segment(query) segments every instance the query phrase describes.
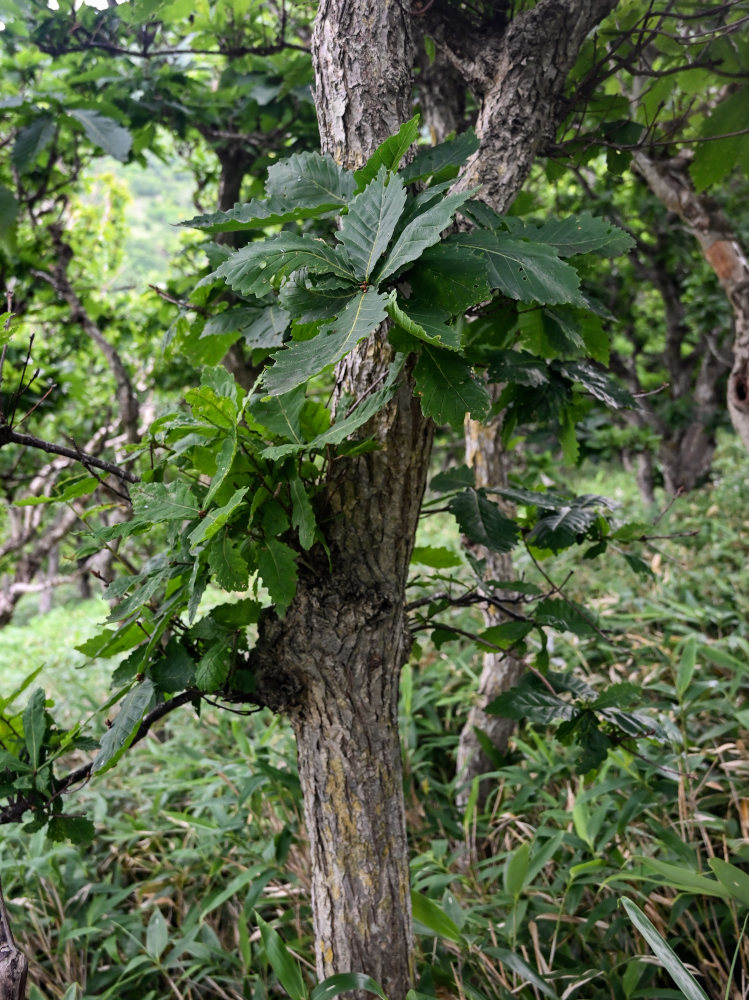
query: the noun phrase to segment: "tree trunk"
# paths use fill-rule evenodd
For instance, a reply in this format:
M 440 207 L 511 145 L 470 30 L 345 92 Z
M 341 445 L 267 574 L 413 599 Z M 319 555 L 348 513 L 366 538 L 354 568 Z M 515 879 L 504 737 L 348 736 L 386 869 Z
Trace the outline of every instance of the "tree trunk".
M 0 1000 L 25 1000 L 28 962 L 26 957 L 16 946 L 10 926 L 2 891 L 2 884 L 0 881 Z
M 697 194 L 688 172 L 688 160 L 682 157 L 658 160 L 639 152 L 634 155 L 634 163 L 653 191 L 669 209 L 681 217 L 700 244 L 706 259 L 715 272 L 732 306 L 734 317 L 733 365 L 728 384 L 727 404 L 733 425 L 745 447 L 749 451 L 749 266 L 744 252 L 729 220 L 716 201 L 707 194 Z

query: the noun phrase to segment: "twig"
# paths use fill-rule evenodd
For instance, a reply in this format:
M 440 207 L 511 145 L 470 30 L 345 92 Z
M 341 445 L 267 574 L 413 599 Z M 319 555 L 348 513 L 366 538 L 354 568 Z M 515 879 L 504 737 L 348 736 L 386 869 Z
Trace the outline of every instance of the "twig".
M 57 454 L 78 461 L 87 468 L 96 468 L 101 469 L 131 483 L 139 483 L 141 478 L 114 464 L 87 454 L 78 449 L 73 449 L 44 440 L 31 435 L 16 432 L 9 425 L 0 425 L 0 449 L 5 444 L 14 443 L 44 451 L 51 454 Z

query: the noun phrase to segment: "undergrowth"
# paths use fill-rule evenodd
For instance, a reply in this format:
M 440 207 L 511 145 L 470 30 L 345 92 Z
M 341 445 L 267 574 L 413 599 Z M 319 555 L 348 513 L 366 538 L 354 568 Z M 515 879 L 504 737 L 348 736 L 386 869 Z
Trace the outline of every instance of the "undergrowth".
M 471 1000 L 548 997 L 611 1000 L 682 997 L 619 905 L 623 897 L 636 901 L 712 1000 L 740 1000 L 749 995 L 749 947 L 741 931 L 747 907 L 738 899 L 689 890 L 689 877 L 708 876 L 711 858 L 749 866 L 749 759 L 747 752 L 749 645 L 745 515 L 747 462 L 732 441 L 721 449 L 712 486 L 678 500 L 659 517 L 639 575 L 618 560 L 568 561 L 555 569 L 570 596 L 594 593 L 603 634 L 586 643 L 569 635 L 557 640 L 552 654 L 558 669 L 573 668 L 595 688 L 624 679 L 642 686 L 642 705 L 669 733 L 666 745 L 643 740 L 617 747 L 596 773 L 579 776 L 573 751 L 542 726 L 520 725 L 507 759 L 499 760 L 486 809 L 455 807 L 454 761 L 458 736 L 473 695 L 479 662 L 455 642 L 434 649 L 427 641 L 404 673 L 401 708 L 414 888 L 428 901 L 419 907 L 420 993 Z M 5 892 L 19 944 L 30 957 L 31 1000 L 250 998 L 284 995 L 265 952 L 257 917 L 273 925 L 314 982 L 308 889 L 308 870 L 293 742 L 286 724 L 263 712 L 244 716 L 212 711 L 198 720 L 189 708 L 173 716 L 127 756 L 124 766 L 76 791 L 75 805 L 96 819 L 98 836 L 86 853 L 16 827 L 3 827 L 0 855 Z M 53 689 L 83 699 L 101 680 L 94 667 L 81 674 L 65 652 L 73 645 L 63 615 L 54 620 Z M 46 627 L 38 619 L 0 636 L 0 642 L 28 660 L 31 631 Z M 594 469 L 578 491 L 603 492 Z M 635 501 L 623 483 L 624 503 Z

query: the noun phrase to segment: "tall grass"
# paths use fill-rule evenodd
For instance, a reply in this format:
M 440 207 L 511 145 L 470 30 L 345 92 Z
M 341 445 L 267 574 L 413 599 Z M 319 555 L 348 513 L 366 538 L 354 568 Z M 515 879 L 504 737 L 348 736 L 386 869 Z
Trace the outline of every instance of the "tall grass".
M 471 800 L 463 813 L 455 807 L 454 764 L 457 739 L 471 700 L 478 666 L 476 655 L 452 642 L 435 649 L 425 641 L 404 672 L 401 703 L 408 812 L 420 947 L 419 990 L 429 996 L 483 1000 L 548 997 L 611 1000 L 682 997 L 620 905 L 623 896 L 637 903 L 712 1000 L 739 1000 L 749 995 L 749 949 L 740 929 L 748 908 L 737 898 L 690 890 L 688 878 L 700 874 L 718 888 L 708 863 L 714 858 L 749 865 L 749 760 L 747 753 L 749 635 L 745 511 L 748 470 L 745 456 L 729 441 L 719 453 L 714 484 L 675 503 L 658 521 L 657 535 L 696 530 L 698 535 L 654 540 L 642 554 L 650 575 L 636 575 L 623 561 L 571 562 L 570 597 L 592 595 L 613 643 L 557 638 L 553 654 L 558 667 L 574 668 L 595 686 L 625 679 L 642 685 L 644 706 L 670 734 L 664 746 L 645 740 L 616 749 L 595 774 L 575 774 L 575 752 L 545 729 L 523 724 L 493 776 L 493 791 L 483 811 Z M 76 792 L 75 802 L 97 820 L 98 837 L 86 854 L 15 827 L 1 829 L 0 864 L 15 931 L 31 960 L 32 998 L 254 998 L 284 995 L 264 951 L 256 917 L 273 924 L 313 981 L 307 861 L 293 743 L 286 725 L 264 713 L 240 716 L 210 712 L 199 719 L 187 708 L 132 751 L 118 769 Z M 88 610 L 68 607 L 63 615 L 0 634 L 0 648 L 30 655 L 32 635 L 48 628 L 56 641 L 41 641 L 50 681 L 62 697 L 85 703 L 91 687 L 104 682 L 96 667 L 81 672 L 69 650 Z M 620 481 L 621 502 L 636 508 L 630 485 Z M 594 469 L 579 491 L 602 491 Z

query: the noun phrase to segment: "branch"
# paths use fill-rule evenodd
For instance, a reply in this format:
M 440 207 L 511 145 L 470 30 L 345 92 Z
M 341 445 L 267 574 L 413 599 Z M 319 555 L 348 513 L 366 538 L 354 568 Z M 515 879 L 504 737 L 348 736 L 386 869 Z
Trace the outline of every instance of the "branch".
M 177 708 L 202 697 L 201 692 L 195 688 L 190 688 L 156 706 L 144 716 L 132 741 L 131 747 L 141 741 L 148 733 L 154 724 Z M 19 822 L 25 812 L 33 808 L 36 803 L 35 792 L 20 796 L 0 811 L 0 825 Z M 70 772 L 59 780 L 54 782 L 55 792 L 49 802 L 60 796 L 74 785 L 89 781 L 94 761 L 89 762 Z
M 140 482 L 140 478 L 114 464 L 87 454 L 78 449 L 74 449 L 52 443 L 28 434 L 23 434 L 15 431 L 8 425 L 0 424 L 0 448 L 9 443 L 14 443 L 44 451 L 48 453 L 60 455 L 77 461 L 87 468 L 94 468 L 101 469 L 123 480 L 134 484 Z

